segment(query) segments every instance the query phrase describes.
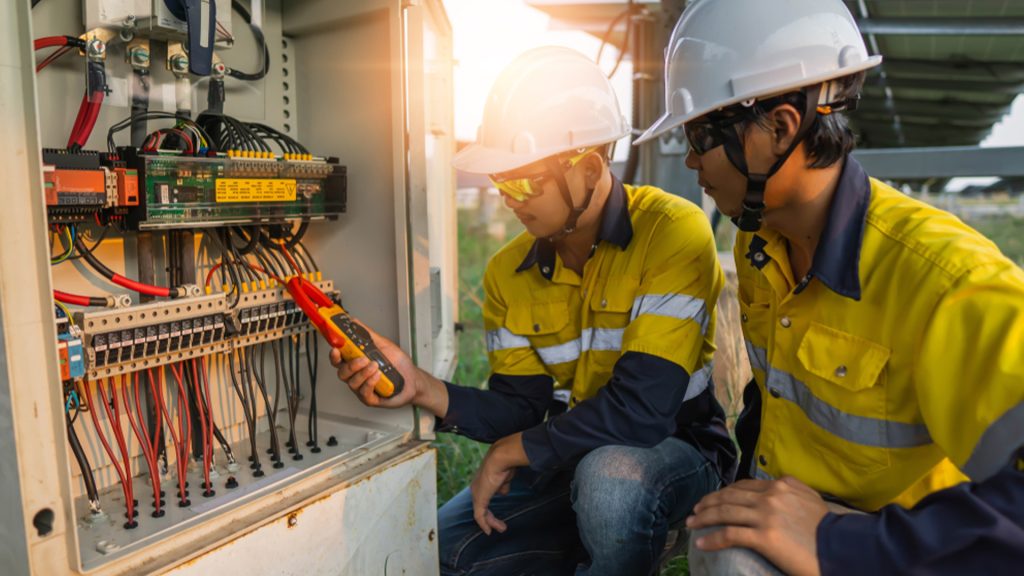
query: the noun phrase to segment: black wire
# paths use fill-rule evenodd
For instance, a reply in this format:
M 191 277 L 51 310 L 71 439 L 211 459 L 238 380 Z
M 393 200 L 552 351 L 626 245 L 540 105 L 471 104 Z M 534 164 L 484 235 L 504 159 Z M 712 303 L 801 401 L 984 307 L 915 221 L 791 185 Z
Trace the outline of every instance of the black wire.
M 92 255 L 94 251 L 104 240 L 111 227 L 108 225 L 103 227 L 102 231 L 98 239 L 97 238 L 91 247 L 86 247 L 84 252 Z M 78 253 L 68 257 L 68 260 L 78 259 L 83 257 L 83 253 L 80 249 Z
M 296 245 L 302 252 L 304 252 L 312 266 L 313 270 L 319 272 L 320 268 L 314 259 L 311 253 L 300 240 Z
M 99 498 L 94 476 L 90 465 L 74 427 L 74 421 L 69 414 L 65 411 L 65 417 L 69 443 L 82 474 L 88 499 L 92 503 L 98 504 Z
M 161 111 L 149 111 L 147 112 L 133 115 L 112 125 L 108 130 L 107 139 L 108 151 L 112 154 L 116 154 L 116 144 L 114 140 L 115 134 L 128 128 L 133 124 L 144 120 L 165 119 L 179 121 L 197 129 L 210 146 L 212 150 L 216 151 L 219 147 L 215 145 L 215 141 L 205 129 L 195 121 L 185 118 L 180 117 L 175 114 Z
M 306 331 L 306 347 L 307 367 L 309 372 L 310 382 L 310 402 L 308 422 L 308 429 L 309 441 L 306 446 L 311 446 L 314 452 L 319 452 L 318 441 L 317 398 L 318 346 L 319 338 L 311 331 Z
M 265 383 L 265 348 L 266 342 L 260 343 L 260 351 L 259 370 L 257 370 L 253 355 L 248 355 L 251 366 L 250 370 L 254 376 L 264 401 L 271 439 L 271 450 L 273 465 L 276 469 L 283 467 L 280 454 L 280 446 L 275 423 L 275 415 L 271 410 L 271 405 L 267 390 Z
M 615 17 L 610 23 L 602 37 L 601 43 L 597 55 L 596 62 L 600 64 L 601 57 L 605 48 L 609 43 L 612 32 L 622 19 L 630 15 L 634 10 L 633 0 L 628 0 L 626 8 Z M 611 72 L 607 75 L 609 78 L 614 75 L 620 65 L 627 50 L 633 21 L 629 20 L 627 26 L 622 48 L 619 52 L 616 62 Z
M 236 307 L 240 299 L 241 285 L 240 278 L 228 251 L 226 247 L 227 243 L 225 239 L 219 236 L 225 234 L 225 229 L 217 229 L 215 234 L 210 234 L 210 238 L 217 243 L 221 253 L 221 269 L 226 271 L 232 282 L 232 289 L 229 294 L 233 297 L 229 304 L 229 308 Z
M 258 27 L 252 24 L 252 20 L 250 12 L 236 0 L 232 0 L 232 8 L 240 13 L 249 25 L 256 39 L 258 47 L 261 44 L 263 48 L 263 66 L 261 71 L 252 74 L 229 68 L 227 74 L 232 77 L 240 80 L 249 81 L 256 81 L 264 78 L 269 70 L 270 62 L 270 54 L 262 30 Z
M 258 450 L 256 445 L 255 426 L 249 408 L 249 399 L 245 387 L 239 384 L 234 352 L 228 352 L 229 364 L 231 375 L 232 384 L 242 404 L 243 412 L 249 432 L 250 448 L 250 459 L 255 476 L 263 476 L 259 460 Z M 243 352 L 239 350 L 240 355 Z

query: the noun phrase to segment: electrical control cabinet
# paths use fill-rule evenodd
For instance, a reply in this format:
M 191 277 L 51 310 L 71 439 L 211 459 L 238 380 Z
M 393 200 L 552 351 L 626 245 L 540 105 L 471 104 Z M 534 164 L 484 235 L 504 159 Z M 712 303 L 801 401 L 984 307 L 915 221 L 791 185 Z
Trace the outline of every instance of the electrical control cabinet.
M 419 366 L 447 379 L 455 368 L 456 285 L 451 33 L 441 0 L 295 0 L 194 2 L 217 11 L 213 21 L 180 12 L 189 3 L 158 0 L 42 0 L 4 3 L 0 9 L 0 162 L 6 189 L 0 239 L 0 553 L 4 574 L 208 574 L 226 570 L 255 574 L 434 574 L 437 570 L 435 457 L 430 445 L 434 416 L 411 409 L 367 408 L 337 379 L 324 342 L 285 288 L 288 278 L 299 274 L 358 319 L 408 352 Z M 194 61 L 210 47 L 209 71 Z

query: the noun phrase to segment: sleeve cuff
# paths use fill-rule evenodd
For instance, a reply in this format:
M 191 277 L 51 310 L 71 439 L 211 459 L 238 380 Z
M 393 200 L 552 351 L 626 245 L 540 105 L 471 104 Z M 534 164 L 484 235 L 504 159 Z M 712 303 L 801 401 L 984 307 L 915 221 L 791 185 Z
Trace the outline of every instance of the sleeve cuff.
M 884 555 L 878 540 L 878 516 L 873 514 L 840 514 L 828 513 L 819 524 L 816 535 L 817 552 L 820 572 L 823 576 L 831 574 L 873 574 L 886 573 L 885 567 L 879 561 Z
M 522 442 L 524 450 L 530 463 L 530 468 L 536 471 L 541 472 L 555 468 L 559 465 L 560 460 L 551 442 L 550 435 L 547 429 L 546 423 L 541 423 L 522 432 Z
M 460 425 L 465 414 L 469 413 L 473 410 L 472 406 L 474 397 L 471 392 L 462 386 L 456 385 L 446 381 L 443 381 L 448 393 L 448 407 L 446 417 L 435 416 L 435 432 L 449 432 L 458 434 Z

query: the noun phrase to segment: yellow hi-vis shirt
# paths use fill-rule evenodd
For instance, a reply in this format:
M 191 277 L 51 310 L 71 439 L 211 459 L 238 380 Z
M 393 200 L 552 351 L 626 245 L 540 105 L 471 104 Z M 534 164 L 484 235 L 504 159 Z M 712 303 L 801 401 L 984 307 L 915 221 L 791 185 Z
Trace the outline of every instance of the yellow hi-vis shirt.
M 707 387 L 710 378 L 714 336 L 715 304 L 724 282 L 707 216 L 694 204 L 653 187 L 624 186 L 616 181 L 605 207 L 597 244 L 581 275 L 564 266 L 549 242 L 536 239 L 524 232 L 496 253 L 488 263 L 484 280 L 486 294 L 484 316 L 491 373 L 515 376 L 548 375 L 555 380 L 555 389 L 570 391 L 569 407 L 594 396 L 609 380 L 617 360 L 630 350 L 664 358 L 682 367 L 691 376 L 684 400 L 695 397 Z
M 819 491 L 870 512 L 892 502 L 909 508 L 927 494 L 969 479 L 983 481 L 1005 465 L 1024 442 L 1024 274 L 988 240 L 953 216 L 917 201 L 868 176 L 854 159 L 848 157 L 809 276 L 794 279 L 784 237 L 770 230 L 738 234 L 735 250 L 743 331 L 760 398 L 759 409 L 742 417 L 737 431 L 751 477 L 794 476 Z M 760 420 L 756 448 L 745 445 L 742 431 L 750 418 Z

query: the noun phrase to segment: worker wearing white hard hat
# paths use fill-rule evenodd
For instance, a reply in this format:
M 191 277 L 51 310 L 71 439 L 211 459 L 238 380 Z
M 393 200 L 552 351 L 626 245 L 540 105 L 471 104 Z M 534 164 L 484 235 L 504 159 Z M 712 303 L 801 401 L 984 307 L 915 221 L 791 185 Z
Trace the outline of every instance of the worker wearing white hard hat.
M 695 502 L 733 475 L 736 455 L 710 380 L 716 303 L 723 281 L 708 220 L 697 206 L 655 188 L 623 184 L 609 170 L 611 147 L 630 132 L 610 83 L 593 61 L 571 49 L 548 47 L 525 52 L 503 71 L 489 94 L 477 141 L 458 153 L 453 163 L 458 170 L 487 175 L 526 229 L 490 258 L 484 277 L 484 319 L 491 372 L 487 390 L 444 383 L 418 369 L 392 345 L 386 348 L 405 377 L 407 393 L 382 403 L 372 392 L 375 366 L 357 362 L 339 365 L 339 375 L 370 405 L 415 403 L 438 415 L 438 428 L 492 444 L 472 483 L 439 510 L 439 548 L 442 574 L 650 574 L 656 571 L 671 526 L 681 524 Z
M 1016 573 L 1024 560 L 1024 364 L 1024 273 L 990 242 L 951 215 L 914 200 L 869 176 L 850 154 L 855 141 L 843 113 L 854 109 L 867 69 L 880 64 L 880 56 L 869 56 L 852 15 L 841 0 L 697 0 L 686 9 L 672 34 L 666 56 L 666 113 L 643 136 L 649 140 L 681 127 L 690 146 L 685 162 L 723 213 L 738 225 L 735 250 L 742 328 L 754 379 L 744 392 L 744 409 L 735 429 L 741 450 L 740 481 L 701 500 L 687 524 L 692 530 L 689 566 L 692 574 L 801 574 Z

